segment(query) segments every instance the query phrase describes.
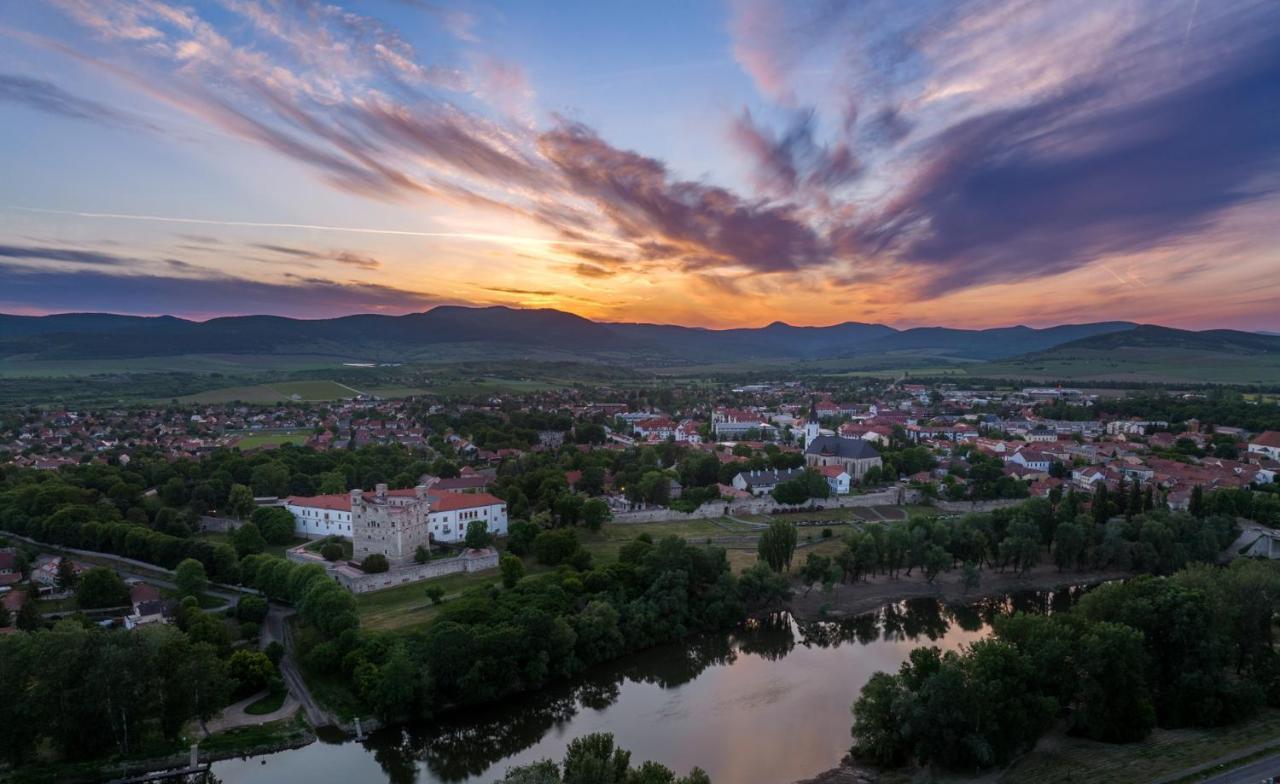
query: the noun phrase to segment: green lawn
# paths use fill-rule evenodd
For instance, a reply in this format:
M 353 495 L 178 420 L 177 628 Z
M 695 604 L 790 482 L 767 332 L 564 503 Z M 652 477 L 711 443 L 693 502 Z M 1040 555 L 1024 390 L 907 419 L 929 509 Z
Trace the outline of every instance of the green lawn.
M 342 560 L 351 560 L 353 556 L 353 546 L 352 541 L 338 537 L 332 539 L 343 548 Z M 324 545 L 328 543 L 328 538 L 324 538 L 308 541 L 305 546 L 308 551 L 319 553 Z M 289 546 L 291 549 L 294 545 Z
M 312 430 L 290 430 L 288 431 L 245 431 L 239 434 L 240 438 L 236 445 L 239 449 L 246 450 L 268 447 L 276 447 L 286 444 L 303 445 L 312 435 Z
M 246 706 L 245 712 L 250 715 L 264 715 L 272 713 L 281 708 L 287 695 L 287 690 L 282 689 L 277 693 L 268 695 Z
M 406 629 L 423 625 L 431 620 L 438 610 L 438 606 L 432 605 L 426 594 L 426 586 L 440 586 L 450 596 L 475 588 L 500 583 L 500 570 L 492 569 L 481 572 L 453 574 L 427 581 L 419 582 L 375 592 L 356 595 L 356 602 L 362 627 L 375 630 Z
M 1142 784 L 1261 744 L 1280 743 L 1280 710 L 1267 708 L 1255 719 L 1227 727 L 1208 729 L 1155 730 L 1146 740 L 1131 744 L 1107 744 L 1055 733 L 1042 738 L 1036 749 L 1013 764 L 999 779 L 1000 784 L 1076 784 Z

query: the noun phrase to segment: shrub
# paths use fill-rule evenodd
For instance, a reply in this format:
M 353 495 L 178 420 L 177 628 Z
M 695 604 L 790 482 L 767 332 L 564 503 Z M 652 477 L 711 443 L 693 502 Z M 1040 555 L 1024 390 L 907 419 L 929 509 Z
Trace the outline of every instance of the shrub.
M 361 562 L 360 567 L 363 572 L 371 574 L 388 572 L 390 566 L 388 560 L 384 555 L 377 553 L 373 553 L 368 556 Z
M 335 562 L 342 559 L 344 555 L 344 548 L 340 543 L 331 541 L 320 547 L 320 553 L 325 560 L 329 562 Z
M 546 565 L 555 566 L 567 561 L 577 552 L 580 546 L 575 532 L 571 529 L 556 529 L 539 533 L 533 543 L 533 550 L 539 562 Z

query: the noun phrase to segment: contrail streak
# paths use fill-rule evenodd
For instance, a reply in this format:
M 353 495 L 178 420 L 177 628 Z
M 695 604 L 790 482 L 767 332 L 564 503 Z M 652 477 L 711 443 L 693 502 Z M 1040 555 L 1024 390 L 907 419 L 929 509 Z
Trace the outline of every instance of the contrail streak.
M 86 218 L 175 223 L 235 227 L 298 229 L 361 234 L 458 239 L 505 244 L 592 246 L 616 246 L 624 243 L 613 241 L 597 241 L 536 238 L 497 234 L 458 232 L 434 232 L 278 222 L 233 221 L 183 217 L 69 211 L 18 206 L 7 208 L 27 212 Z

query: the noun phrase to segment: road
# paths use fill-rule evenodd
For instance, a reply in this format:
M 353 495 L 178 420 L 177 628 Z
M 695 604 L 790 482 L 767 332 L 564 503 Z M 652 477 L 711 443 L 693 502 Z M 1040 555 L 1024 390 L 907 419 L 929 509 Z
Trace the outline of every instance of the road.
M 1201 784 L 1257 784 L 1264 781 L 1270 781 L 1269 777 L 1280 776 L 1280 754 L 1273 755 L 1225 772 L 1216 776 L 1202 780 Z

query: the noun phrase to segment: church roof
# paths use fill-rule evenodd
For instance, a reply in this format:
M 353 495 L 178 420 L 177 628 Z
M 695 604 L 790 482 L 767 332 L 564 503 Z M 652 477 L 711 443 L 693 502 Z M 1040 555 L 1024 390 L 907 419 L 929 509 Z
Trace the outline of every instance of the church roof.
M 812 441 L 805 450 L 806 455 L 832 456 L 847 459 L 865 459 L 879 457 L 879 453 L 866 441 L 860 438 L 846 438 L 835 436 L 819 436 Z

